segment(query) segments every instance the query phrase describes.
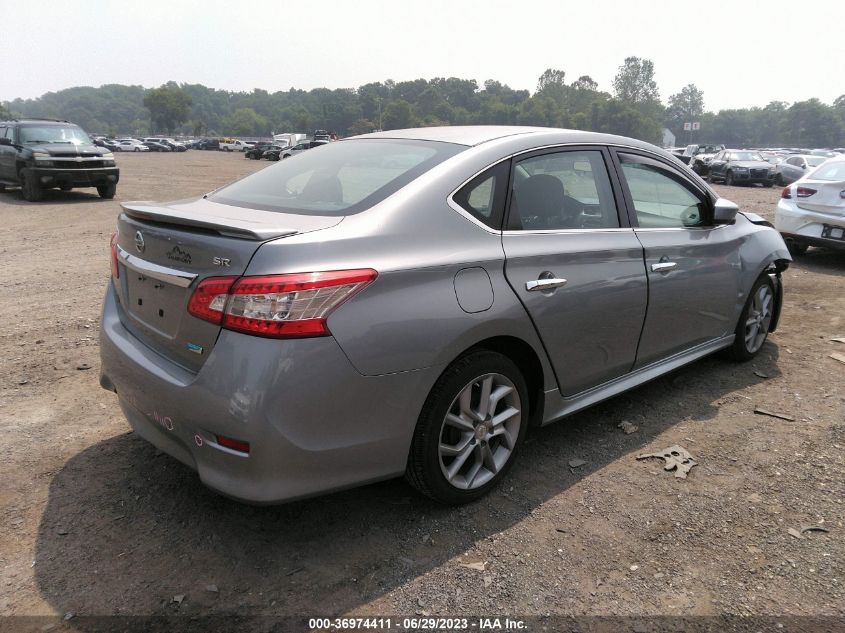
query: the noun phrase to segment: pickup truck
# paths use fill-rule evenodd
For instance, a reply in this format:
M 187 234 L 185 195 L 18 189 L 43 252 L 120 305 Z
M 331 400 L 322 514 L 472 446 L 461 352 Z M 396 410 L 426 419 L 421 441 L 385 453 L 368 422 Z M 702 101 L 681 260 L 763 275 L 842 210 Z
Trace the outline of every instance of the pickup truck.
M 245 152 L 247 149 L 253 149 L 253 144 L 242 141 L 237 139 L 230 142 L 221 141 L 219 145 L 219 150 L 228 152 L 235 151 Z
M 709 163 L 717 153 L 724 150 L 726 146 L 719 144 L 693 144 L 687 146 L 682 154 L 677 157 L 686 164 L 696 173 L 702 176 L 706 175 L 709 171 Z

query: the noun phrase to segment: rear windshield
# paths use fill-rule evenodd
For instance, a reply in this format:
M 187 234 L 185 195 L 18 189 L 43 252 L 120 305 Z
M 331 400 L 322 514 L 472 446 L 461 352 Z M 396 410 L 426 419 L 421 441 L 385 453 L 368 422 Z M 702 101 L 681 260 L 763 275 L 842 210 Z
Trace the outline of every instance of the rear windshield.
M 845 161 L 836 161 L 824 164 L 808 176 L 814 180 L 839 181 L 845 181 Z
M 429 141 L 378 139 L 362 139 L 331 143 L 302 152 L 221 189 L 211 196 L 211 200 L 225 204 L 277 212 L 312 215 L 335 216 L 353 214 L 378 203 L 436 165 L 467 148 L 461 145 Z

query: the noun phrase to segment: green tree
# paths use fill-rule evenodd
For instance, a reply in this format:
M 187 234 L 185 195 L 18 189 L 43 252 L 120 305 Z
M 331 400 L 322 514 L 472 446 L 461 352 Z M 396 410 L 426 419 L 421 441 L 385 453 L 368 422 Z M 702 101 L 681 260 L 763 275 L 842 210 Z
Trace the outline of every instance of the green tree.
M 666 111 L 666 124 L 676 136 L 680 138 L 684 123 L 696 121 L 700 122 L 701 117 L 704 112 L 704 101 L 703 92 L 693 84 L 688 84 L 679 93 L 669 96 L 669 106 Z
M 269 123 L 266 118 L 258 114 L 251 108 L 238 108 L 227 122 L 227 129 L 229 133 L 238 136 L 262 136 L 270 134 Z
M 656 82 L 654 78 L 654 66 L 653 61 L 632 56 L 626 58 L 613 80 L 614 95 L 621 101 L 636 104 L 659 101 L 659 94 Z
M 375 130 L 375 125 L 371 121 L 367 119 L 361 118 L 356 121 L 349 127 L 348 131 L 350 135 L 357 135 L 370 133 Z
M 391 101 L 384 110 L 383 117 L 383 125 L 385 130 L 409 128 L 413 126 L 413 118 L 410 104 L 404 100 L 400 99 L 395 101 Z
M 165 130 L 169 135 L 179 125 L 188 119 L 191 113 L 192 98 L 175 84 L 167 84 L 158 88 L 149 90 L 143 99 L 143 104 L 149 111 L 153 126 L 156 131 Z
M 0 120 L 5 120 L 11 118 L 11 112 L 4 103 L 0 102 Z

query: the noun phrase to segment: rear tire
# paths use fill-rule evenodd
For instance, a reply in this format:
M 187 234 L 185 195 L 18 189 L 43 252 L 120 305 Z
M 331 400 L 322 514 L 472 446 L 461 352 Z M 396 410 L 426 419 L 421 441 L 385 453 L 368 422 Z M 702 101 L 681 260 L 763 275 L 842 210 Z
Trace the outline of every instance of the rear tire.
M 101 198 L 106 199 L 113 199 L 116 194 L 116 184 L 97 186 L 97 191 Z
M 24 169 L 20 173 L 21 189 L 24 200 L 31 202 L 37 202 L 43 200 L 43 191 L 34 176 L 30 174 L 28 170 Z
M 502 354 L 486 350 L 477 350 L 468 353 L 451 364 L 435 383 L 421 411 L 414 434 L 406 468 L 406 477 L 410 484 L 423 494 L 442 503 L 455 505 L 471 502 L 483 496 L 503 478 L 514 462 L 528 426 L 529 399 L 525 379 L 515 363 Z
M 735 340 L 730 349 L 730 355 L 736 362 L 745 362 L 755 357 L 763 347 L 768 335 L 775 308 L 775 287 L 768 274 L 764 273 L 757 280 L 753 286 L 739 319 L 735 332 Z
M 72 190 L 72 186 L 70 185 L 61 185 L 60 184 L 59 189 L 64 192 L 70 191 Z

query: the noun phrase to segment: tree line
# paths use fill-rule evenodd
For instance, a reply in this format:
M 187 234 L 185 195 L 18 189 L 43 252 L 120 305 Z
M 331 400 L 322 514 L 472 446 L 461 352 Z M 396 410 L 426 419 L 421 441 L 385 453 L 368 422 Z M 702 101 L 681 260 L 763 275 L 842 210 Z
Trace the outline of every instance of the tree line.
M 367 83 L 357 88 L 305 90 L 234 92 L 193 84 L 169 82 L 155 89 L 117 84 L 94 87 L 78 87 L 47 93 L 38 98 L 0 103 L 0 118 L 10 115 L 69 119 L 92 133 L 115 135 L 183 134 L 194 136 L 267 136 L 275 132 L 305 132 L 322 128 L 346 136 L 384 129 L 439 125 L 506 124 L 570 128 L 624 135 L 660 144 L 664 127 L 672 131 L 680 145 L 690 142 L 718 142 L 733 146 L 785 146 L 840 147 L 845 145 L 845 94 L 828 105 L 815 98 L 795 103 L 772 102 L 765 106 L 706 112 L 703 92 L 691 83 L 662 103 L 656 81 L 653 61 L 629 56 L 619 68 L 607 93 L 587 74 L 568 83 L 565 70 L 550 68 L 543 72 L 533 93 L 490 79 L 479 86 L 476 80 L 455 77 Z M 684 132 L 684 122 L 700 121 L 700 132 Z

